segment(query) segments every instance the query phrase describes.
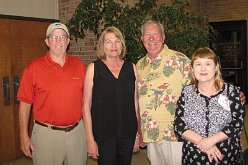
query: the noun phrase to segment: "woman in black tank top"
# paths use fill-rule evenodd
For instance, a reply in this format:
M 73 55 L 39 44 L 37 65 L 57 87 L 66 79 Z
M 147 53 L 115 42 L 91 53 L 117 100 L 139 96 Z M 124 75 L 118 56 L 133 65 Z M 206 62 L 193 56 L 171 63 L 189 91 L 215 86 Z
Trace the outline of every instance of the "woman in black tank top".
M 99 165 L 130 165 L 133 151 L 137 151 L 139 148 L 139 135 L 137 134 L 138 126 L 138 120 L 139 116 L 137 98 L 137 82 L 135 65 L 130 62 L 123 60 L 126 52 L 126 49 L 124 39 L 118 28 L 110 27 L 105 29 L 98 41 L 97 52 L 98 60 L 88 66 L 85 79 L 84 98 L 84 121 L 88 145 L 88 152 L 90 156 L 97 160 Z

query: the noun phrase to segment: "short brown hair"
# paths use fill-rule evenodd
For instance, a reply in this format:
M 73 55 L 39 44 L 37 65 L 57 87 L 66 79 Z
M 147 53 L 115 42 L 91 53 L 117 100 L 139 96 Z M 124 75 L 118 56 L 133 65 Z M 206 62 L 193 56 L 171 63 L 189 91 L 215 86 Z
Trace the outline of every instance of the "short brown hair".
M 223 82 L 223 81 L 220 69 L 220 64 L 218 56 L 209 48 L 207 47 L 204 47 L 197 49 L 192 56 L 191 63 L 191 67 L 193 68 L 194 61 L 199 58 L 205 58 L 213 60 L 216 66 L 218 65 L 219 67 L 214 77 L 215 81 L 215 86 L 216 90 L 220 90 L 222 88 Z M 191 83 L 195 85 L 196 89 L 198 86 L 198 81 L 195 77 L 193 73 L 191 71 Z

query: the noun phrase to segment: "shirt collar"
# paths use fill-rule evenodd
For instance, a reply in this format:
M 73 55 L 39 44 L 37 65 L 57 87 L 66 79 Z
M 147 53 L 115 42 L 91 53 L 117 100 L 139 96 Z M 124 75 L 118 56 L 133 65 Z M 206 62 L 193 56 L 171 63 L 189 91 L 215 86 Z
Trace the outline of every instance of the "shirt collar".
M 49 64 L 54 65 L 59 65 L 51 59 L 50 55 L 50 51 L 48 51 L 46 55 L 46 58 L 49 63 Z M 67 65 L 71 65 L 71 60 L 69 59 L 69 55 L 67 52 L 65 57 L 65 59 L 66 57 L 65 62 L 63 66 L 64 67 L 69 66 Z
M 168 55 L 168 50 L 169 50 L 168 46 L 165 44 L 164 43 L 163 48 L 161 51 L 156 57 L 154 61 L 156 61 L 162 59 L 164 55 L 165 56 L 167 53 Z M 146 58 L 149 62 L 153 62 L 152 61 L 149 57 L 147 53 Z

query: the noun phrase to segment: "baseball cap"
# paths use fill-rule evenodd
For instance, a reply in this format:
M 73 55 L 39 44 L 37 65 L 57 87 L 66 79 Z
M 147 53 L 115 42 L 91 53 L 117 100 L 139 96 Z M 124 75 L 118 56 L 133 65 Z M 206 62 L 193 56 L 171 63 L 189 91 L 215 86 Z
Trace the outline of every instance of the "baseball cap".
M 50 34 L 51 35 L 52 32 L 56 29 L 62 29 L 66 32 L 69 37 L 70 35 L 68 29 L 64 24 L 57 22 L 50 24 L 47 29 L 46 36 L 47 38 Z

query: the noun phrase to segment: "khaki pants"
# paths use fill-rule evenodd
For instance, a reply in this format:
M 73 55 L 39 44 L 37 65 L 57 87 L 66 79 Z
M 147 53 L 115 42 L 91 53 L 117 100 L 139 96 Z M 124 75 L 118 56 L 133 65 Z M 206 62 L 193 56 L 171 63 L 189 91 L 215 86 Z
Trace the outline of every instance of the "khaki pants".
M 181 165 L 182 157 L 182 142 L 172 142 L 164 140 L 163 141 L 151 143 L 148 143 L 147 148 L 147 155 L 150 161 L 151 161 L 151 165 Z
M 32 133 L 32 141 L 34 145 L 35 149 L 32 154 L 33 161 L 34 165 L 62 165 L 64 162 L 64 165 L 85 165 L 87 160 L 87 152 L 86 139 L 82 119 L 75 128 L 69 132 L 55 130 L 35 124 Z

